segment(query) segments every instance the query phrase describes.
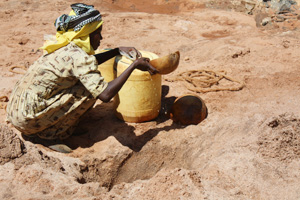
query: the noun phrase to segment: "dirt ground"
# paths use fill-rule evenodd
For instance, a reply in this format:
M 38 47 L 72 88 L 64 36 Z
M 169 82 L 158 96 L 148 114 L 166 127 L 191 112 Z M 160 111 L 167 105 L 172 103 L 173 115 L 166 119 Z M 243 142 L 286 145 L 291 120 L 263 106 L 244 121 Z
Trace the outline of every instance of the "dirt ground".
M 102 13 L 104 22 L 103 37 L 100 48 L 111 48 L 119 46 L 133 46 L 138 49 L 150 51 L 163 56 L 178 50 L 181 54 L 180 65 L 176 71 L 163 77 L 162 87 L 164 95 L 162 99 L 162 111 L 157 119 L 143 123 L 126 123 L 119 120 L 113 115 L 113 102 L 105 103 L 98 102 L 81 123 L 81 127 L 88 129 L 88 133 L 80 136 L 73 136 L 66 141 L 74 150 L 70 155 L 55 152 L 38 144 L 23 140 L 19 132 L 10 125 L 5 123 L 5 102 L 1 102 L 0 117 L 1 122 L 0 133 L 0 199 L 145 199 L 300 199 L 300 112 L 299 108 L 300 88 L 300 66 L 299 62 L 300 48 L 299 19 L 298 10 L 291 14 L 285 14 L 285 20 L 281 22 L 271 9 L 265 9 L 258 6 L 254 9 L 246 3 L 252 1 L 158 0 L 153 1 L 139 0 L 89 0 L 82 3 L 92 4 Z M 16 66 L 23 66 L 27 68 L 43 53 L 39 49 L 43 44 L 45 34 L 55 34 L 53 23 L 58 16 L 71 10 L 69 5 L 77 2 L 72 0 L 1 0 L 0 5 L 0 24 L 1 30 L 0 45 L 0 96 L 9 96 L 15 84 L 22 76 L 23 69 L 9 70 Z M 201 93 L 190 91 L 184 81 L 169 81 L 184 71 L 204 69 L 223 72 L 237 80 L 245 83 L 245 87 L 237 91 L 224 91 Z M 163 114 L 170 106 L 170 100 L 188 93 L 198 95 L 204 100 L 208 109 L 208 117 L 198 125 L 180 126 Z M 265 26 L 261 26 L 263 19 L 269 16 L 274 19 Z

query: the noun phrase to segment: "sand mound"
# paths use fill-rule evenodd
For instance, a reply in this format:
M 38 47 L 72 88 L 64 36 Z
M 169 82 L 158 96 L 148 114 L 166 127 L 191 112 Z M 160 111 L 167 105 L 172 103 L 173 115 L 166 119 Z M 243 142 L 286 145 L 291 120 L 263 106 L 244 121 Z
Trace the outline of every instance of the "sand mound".
M 292 115 L 285 114 L 277 117 L 273 119 L 266 124 L 270 127 L 268 131 L 264 132 L 259 138 L 258 145 L 260 146 L 259 151 L 264 157 L 279 159 L 280 161 L 289 162 L 300 158 L 300 119 Z
M 17 158 L 19 158 L 26 153 L 26 149 L 23 142 L 17 135 L 13 130 L 8 127 L 4 125 L 0 125 L 0 164 L 2 165 L 13 160 Z

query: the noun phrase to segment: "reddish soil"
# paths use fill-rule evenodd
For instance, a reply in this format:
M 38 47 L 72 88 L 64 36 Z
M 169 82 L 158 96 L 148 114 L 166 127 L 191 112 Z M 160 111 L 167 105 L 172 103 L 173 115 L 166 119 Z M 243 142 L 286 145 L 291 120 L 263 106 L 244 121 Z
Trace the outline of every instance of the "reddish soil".
M 274 21 L 265 26 L 261 26 L 262 20 L 269 15 L 274 17 L 274 12 L 261 8 L 250 12 L 245 7 L 245 1 L 163 0 L 149 1 L 101 0 L 82 1 L 93 5 L 102 12 L 104 21 L 103 40 L 100 48 L 110 48 L 120 46 L 133 46 L 139 49 L 153 52 L 160 56 L 179 50 L 181 54 L 180 64 L 176 71 L 163 77 L 163 86 L 162 111 L 158 118 L 146 123 L 126 123 L 119 120 L 114 116 L 112 102 L 106 104 L 99 101 L 80 124 L 82 128 L 88 129 L 87 135 L 73 136 L 66 141 L 74 150 L 69 154 L 57 153 L 41 145 L 22 140 L 19 132 L 9 124 L 5 124 L 5 109 L 0 109 L 1 130 L 0 161 L 0 199 L 175 199 L 300 199 L 300 177 L 300 127 L 299 123 L 300 75 L 299 57 L 300 53 L 299 14 L 282 22 Z M 4 95 L 9 96 L 15 84 L 22 76 L 22 69 L 9 70 L 15 66 L 23 66 L 27 68 L 43 53 L 39 49 L 43 44 L 44 34 L 55 34 L 53 23 L 58 16 L 69 11 L 73 0 L 34 0 L 28 1 L 2 0 L 0 4 L 1 37 L 0 58 L 0 96 Z M 184 81 L 168 81 L 186 70 L 202 70 L 221 71 L 234 79 L 245 83 L 245 87 L 237 91 L 225 91 L 198 93 L 188 90 Z M 181 126 L 175 123 L 164 114 L 171 105 L 172 99 L 188 93 L 200 96 L 204 101 L 208 109 L 208 117 L 198 125 Z M 219 85 L 232 86 L 230 80 Z

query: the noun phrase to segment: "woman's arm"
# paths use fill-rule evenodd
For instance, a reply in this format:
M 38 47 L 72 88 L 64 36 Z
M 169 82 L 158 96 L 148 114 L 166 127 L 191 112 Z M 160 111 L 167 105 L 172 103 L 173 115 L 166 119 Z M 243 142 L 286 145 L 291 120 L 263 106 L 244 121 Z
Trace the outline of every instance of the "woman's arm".
M 155 68 L 150 65 L 149 60 L 148 58 L 139 58 L 139 59 L 133 62 L 120 76 L 108 83 L 108 85 L 106 88 L 98 97 L 101 101 L 105 102 L 109 102 L 119 91 L 127 80 L 129 76 L 130 76 L 134 69 L 139 69 L 143 71 L 149 71 L 150 74 L 154 74 L 158 72 Z
M 136 59 L 140 57 L 142 57 L 141 53 L 138 51 L 133 47 L 120 47 L 101 53 L 93 55 L 95 56 L 97 60 L 99 65 L 112 58 L 118 55 L 120 55 L 120 52 L 124 52 L 125 54 L 130 55 L 130 52 L 134 52 L 134 53 L 136 56 L 137 57 L 133 59 Z
M 93 55 L 96 57 L 96 58 L 99 65 L 112 58 L 118 55 L 120 55 L 119 50 L 119 48 L 117 48 L 101 53 Z

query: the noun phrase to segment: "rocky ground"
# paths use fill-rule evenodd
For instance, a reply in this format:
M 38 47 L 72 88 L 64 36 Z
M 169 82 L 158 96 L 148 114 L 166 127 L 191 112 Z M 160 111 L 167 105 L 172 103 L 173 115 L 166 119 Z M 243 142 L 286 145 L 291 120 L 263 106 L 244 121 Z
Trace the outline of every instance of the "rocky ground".
M 300 96 L 299 39 L 299 9 L 297 4 L 289 5 L 289 1 L 283 6 L 273 1 L 262 2 L 246 0 L 240 1 L 168 0 L 145 1 L 101 0 L 82 1 L 93 5 L 102 12 L 104 21 L 103 40 L 100 48 L 110 48 L 118 46 L 134 46 L 139 49 L 153 52 L 160 56 L 179 50 L 181 54 L 180 65 L 176 71 L 163 77 L 163 86 L 162 111 L 157 119 L 143 123 L 124 123 L 114 116 L 112 102 L 104 104 L 99 101 L 81 123 L 81 127 L 90 130 L 86 135 L 73 136 L 66 141 L 74 150 L 69 154 L 58 153 L 40 145 L 23 140 L 19 132 L 10 125 L 5 123 L 5 98 L 2 99 L 0 114 L 1 125 L 0 130 L 0 199 L 7 199 L 179 199 L 300 199 L 300 116 L 298 100 Z M 16 66 L 24 66 L 25 70 L 43 53 L 39 49 L 43 44 L 44 34 L 55 34 L 53 22 L 59 15 L 70 12 L 69 4 L 76 2 L 72 0 L 34 0 L 28 1 L 2 0 L 0 4 L 1 37 L 0 74 L 0 96 L 9 96 L 14 85 L 22 76 L 23 69 L 12 69 Z M 220 71 L 246 85 L 241 90 L 198 93 L 189 90 L 185 81 L 173 81 L 180 73 L 191 70 L 205 70 Z M 198 125 L 180 126 L 163 114 L 170 105 L 170 100 L 188 93 L 196 94 L 204 100 L 208 109 L 208 117 Z M 218 84 L 233 87 L 237 83 L 223 81 Z

